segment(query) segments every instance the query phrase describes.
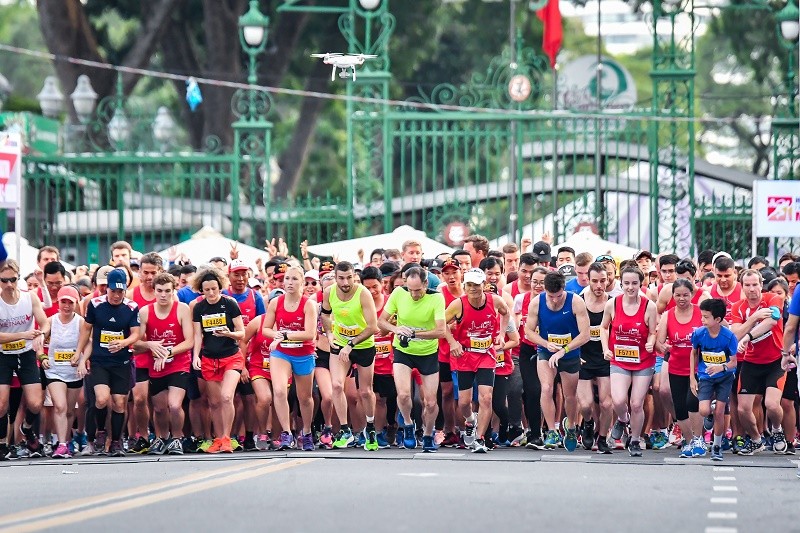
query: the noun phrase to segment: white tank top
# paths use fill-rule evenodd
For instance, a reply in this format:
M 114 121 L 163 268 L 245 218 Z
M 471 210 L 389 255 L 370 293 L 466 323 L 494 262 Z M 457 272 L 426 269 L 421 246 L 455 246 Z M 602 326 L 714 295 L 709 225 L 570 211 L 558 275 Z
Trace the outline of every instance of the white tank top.
M 31 296 L 29 292 L 20 291 L 19 298 L 16 304 L 10 305 L 0 298 L 0 332 L 7 333 L 20 333 L 30 331 L 34 329 L 34 319 L 32 313 L 32 305 Z M 31 340 L 19 339 L 21 340 L 3 343 L 0 347 L 4 355 L 16 355 L 24 353 L 33 349 Z
M 45 370 L 45 376 L 49 379 L 57 379 L 67 382 L 76 381 L 80 379 L 77 374 L 77 368 L 71 365 L 70 360 L 75 354 L 79 339 L 80 329 L 83 323 L 83 318 L 76 313 L 68 324 L 62 324 L 58 314 L 51 317 L 51 332 L 48 356 L 50 363 L 50 369 Z

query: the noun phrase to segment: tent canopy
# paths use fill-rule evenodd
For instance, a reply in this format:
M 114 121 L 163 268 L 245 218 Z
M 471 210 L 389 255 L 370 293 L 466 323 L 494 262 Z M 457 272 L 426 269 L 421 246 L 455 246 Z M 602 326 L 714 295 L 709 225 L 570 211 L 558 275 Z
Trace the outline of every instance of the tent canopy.
M 368 255 L 373 250 L 379 248 L 392 248 L 401 249 L 403 243 L 408 240 L 415 240 L 421 243 L 424 258 L 432 258 L 439 254 L 453 252 L 452 248 L 430 238 L 423 232 L 407 225 L 397 227 L 393 232 L 365 237 L 309 246 L 309 251 L 315 255 L 331 257 L 335 256 L 340 260 L 355 262 L 358 261 L 358 251 L 363 250 L 367 262 L 369 259 Z
M 609 241 L 603 239 L 588 229 L 577 232 L 561 243 L 552 247 L 552 251 L 553 255 L 557 254 L 559 248 L 566 246 L 573 248 L 576 253 L 588 252 L 595 257 L 605 254 L 613 256 L 618 261 L 626 259 L 631 259 L 638 250 L 634 248 Z
M 37 266 L 38 249 L 30 245 L 27 239 L 19 237 L 20 253 L 20 257 L 17 257 L 17 241 L 18 235 L 13 232 L 6 232 L 2 238 L 3 242 L 8 254 L 8 258 L 17 260 L 20 266 L 20 273 L 23 277 L 33 272 Z M 61 262 L 65 269 L 70 270 L 75 269 L 73 265 L 62 260 Z
M 219 256 L 228 259 L 232 245 L 235 245 L 239 253 L 238 258 L 243 261 L 255 271 L 257 258 L 261 258 L 264 264 L 269 260 L 269 254 L 265 251 L 227 238 L 212 227 L 205 226 L 189 239 L 174 246 L 179 254 L 185 254 L 194 265 L 200 265 L 208 262 L 211 258 Z M 169 248 L 157 252 L 168 262 Z

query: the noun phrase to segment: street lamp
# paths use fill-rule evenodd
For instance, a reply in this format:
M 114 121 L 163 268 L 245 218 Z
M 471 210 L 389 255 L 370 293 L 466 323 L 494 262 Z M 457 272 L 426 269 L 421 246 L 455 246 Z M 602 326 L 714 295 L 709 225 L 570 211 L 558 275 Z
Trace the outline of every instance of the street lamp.
M 124 111 L 121 107 L 117 107 L 111 119 L 108 124 L 108 134 L 110 138 L 116 145 L 117 149 L 120 149 L 128 140 L 130 136 L 130 124 Z
M 238 23 L 241 46 L 248 55 L 250 60 L 249 65 L 248 83 L 253 84 L 257 83 L 256 66 L 257 68 L 256 59 L 257 55 L 264 51 L 267 42 L 268 34 L 268 30 L 270 19 L 261 13 L 258 7 L 258 0 L 250 0 L 249 5 L 249 10 L 239 18 Z
M 162 145 L 166 145 L 172 137 L 175 126 L 175 123 L 166 107 L 162 106 L 158 110 L 153 122 L 152 129 L 154 139 Z
M 776 14 L 776 18 L 779 23 L 779 27 L 781 35 L 785 41 L 793 46 L 797 42 L 800 35 L 800 11 L 793 0 L 789 0 L 784 7 Z
M 75 90 L 70 95 L 77 117 L 82 124 L 87 124 L 94 110 L 95 104 L 98 97 L 97 93 L 92 88 L 89 77 L 83 74 L 78 77 Z
M 64 97 L 57 85 L 57 80 L 55 76 L 47 76 L 44 82 L 44 86 L 36 98 L 39 101 L 41 110 L 44 116 L 52 118 L 56 117 L 62 111 L 63 105 Z
M 364 10 L 371 11 L 377 9 L 381 2 L 381 0 L 359 0 L 359 3 Z

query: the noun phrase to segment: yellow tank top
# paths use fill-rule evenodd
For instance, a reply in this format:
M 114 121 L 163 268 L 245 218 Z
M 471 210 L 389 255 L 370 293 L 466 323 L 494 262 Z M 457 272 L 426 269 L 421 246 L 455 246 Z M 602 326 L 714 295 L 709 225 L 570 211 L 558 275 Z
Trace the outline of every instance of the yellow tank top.
M 341 347 L 346 346 L 348 342 L 363 332 L 367 324 L 364 315 L 360 300 L 361 291 L 365 288 L 357 284 L 352 298 L 346 301 L 339 299 L 337 293 L 337 288 L 334 286 L 329 295 L 329 301 L 332 311 L 332 315 L 334 342 Z M 374 346 L 374 335 L 356 345 L 354 349 L 359 349 L 370 348 Z

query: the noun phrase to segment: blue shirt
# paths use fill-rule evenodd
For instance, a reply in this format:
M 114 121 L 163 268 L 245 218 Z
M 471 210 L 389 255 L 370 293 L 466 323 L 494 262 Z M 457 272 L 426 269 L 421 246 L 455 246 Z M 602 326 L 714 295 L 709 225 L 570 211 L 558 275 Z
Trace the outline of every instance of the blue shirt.
M 254 297 L 255 303 L 256 316 L 260 316 L 266 313 L 266 310 L 263 298 L 259 291 L 249 288 L 247 288 L 244 293 L 235 294 L 228 289 L 224 290 L 222 293 L 233 298 L 240 304 L 244 303 L 252 292 Z
M 576 294 L 580 294 L 587 286 L 581 286 L 578 282 L 578 278 L 576 277 L 566 282 L 565 290 L 572 293 Z
M 176 291 L 179 301 L 188 305 L 192 302 L 196 300 L 201 295 L 193 290 L 188 285 Z
M 137 304 L 132 300 L 124 298 L 121 304 L 113 306 L 107 302 L 107 296 L 103 295 L 92 299 L 87 307 L 85 321 L 93 326 L 92 335 L 92 349 L 91 362 L 93 366 L 104 367 L 120 366 L 126 364 L 131 359 L 131 353 L 128 348 L 112 354 L 108 349 L 108 345 L 111 341 L 124 339 L 130 336 L 130 328 L 139 326 L 139 309 Z
M 572 301 L 575 295 L 568 292 L 562 309 L 554 312 L 547 307 L 546 293 L 541 293 L 539 300 L 538 319 L 539 335 L 544 339 L 559 345 L 563 347 L 576 338 L 580 333 L 577 323 L 577 318 L 574 313 Z M 581 348 L 574 348 L 564 355 L 563 360 L 579 358 L 581 353 Z M 539 345 L 538 349 L 539 353 L 553 355 L 545 348 Z
M 737 354 L 738 348 L 738 342 L 735 335 L 729 328 L 722 326 L 717 337 L 712 337 L 706 327 L 697 328 L 692 334 L 691 339 L 692 347 L 698 351 L 698 379 L 703 380 L 715 380 L 723 378 L 728 374 L 734 373 L 736 369 L 730 369 L 712 376 L 708 375 L 707 370 L 707 364 L 726 364 Z

